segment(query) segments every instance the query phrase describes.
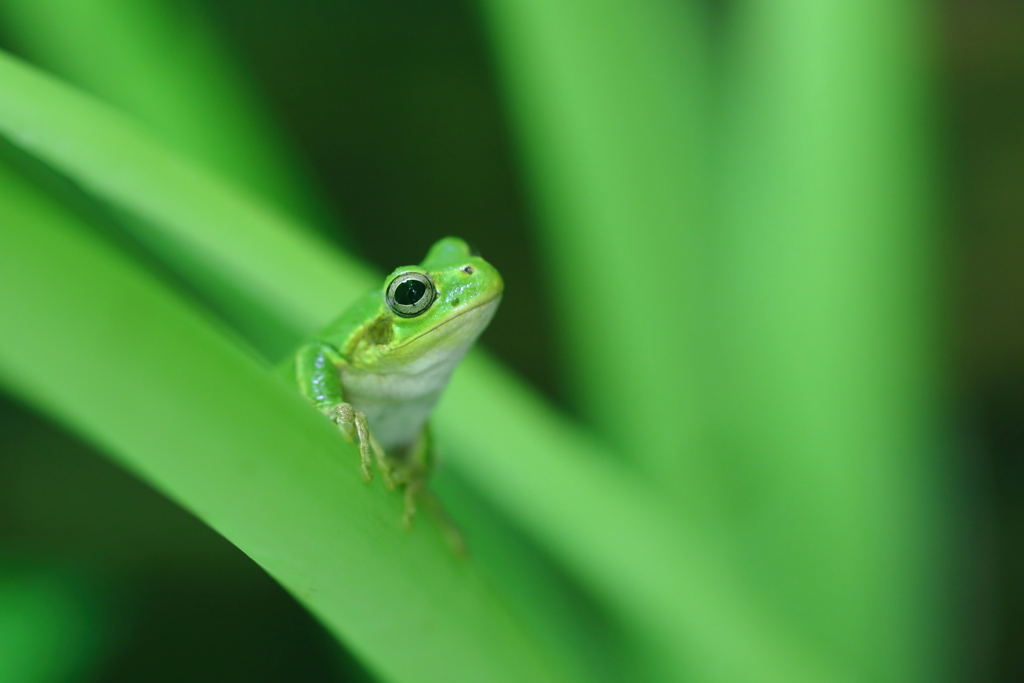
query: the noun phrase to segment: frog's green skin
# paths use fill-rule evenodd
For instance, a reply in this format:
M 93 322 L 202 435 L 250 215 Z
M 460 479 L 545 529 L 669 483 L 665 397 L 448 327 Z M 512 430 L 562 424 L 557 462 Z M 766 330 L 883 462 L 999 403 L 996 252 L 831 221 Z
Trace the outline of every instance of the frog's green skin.
M 407 504 L 411 506 L 411 494 L 422 486 L 432 463 L 431 445 L 427 431 L 427 419 L 456 366 L 492 318 L 501 299 L 504 284 L 496 269 L 469 249 L 462 239 L 447 237 L 434 244 L 421 264 L 399 268 L 386 278 L 381 287 L 367 294 L 299 349 L 286 368 L 304 396 L 340 425 L 348 438 L 360 437 L 364 477 L 370 479 L 368 446 L 374 446 L 386 483 L 407 486 Z M 388 287 L 398 278 L 407 279 L 411 272 L 428 276 L 437 296 L 427 309 L 407 318 L 397 314 L 387 302 Z M 369 435 L 365 434 L 361 424 L 368 424 Z

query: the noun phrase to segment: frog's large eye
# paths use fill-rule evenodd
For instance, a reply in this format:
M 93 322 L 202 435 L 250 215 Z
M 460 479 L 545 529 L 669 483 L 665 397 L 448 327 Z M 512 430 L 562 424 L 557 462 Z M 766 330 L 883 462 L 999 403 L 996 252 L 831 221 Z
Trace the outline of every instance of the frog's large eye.
M 428 276 L 422 273 L 414 272 L 406 272 L 395 277 L 387 287 L 386 299 L 388 306 L 398 315 L 402 317 L 414 317 L 426 311 L 432 304 L 436 297 L 436 291 L 432 282 Z

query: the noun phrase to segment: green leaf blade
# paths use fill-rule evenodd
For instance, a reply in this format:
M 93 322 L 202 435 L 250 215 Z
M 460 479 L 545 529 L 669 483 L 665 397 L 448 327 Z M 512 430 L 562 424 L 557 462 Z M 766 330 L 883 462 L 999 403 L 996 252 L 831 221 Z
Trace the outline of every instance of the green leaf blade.
M 272 335 L 263 346 L 269 355 L 281 355 L 305 333 L 337 314 L 340 302 L 351 300 L 368 289 L 372 282 L 368 270 L 337 252 L 281 214 L 167 147 L 133 121 L 9 56 L 0 53 L 0 84 L 14 96 L 0 98 L 0 130 L 15 144 L 53 166 L 98 197 L 144 223 L 128 225 L 138 239 L 183 271 L 204 282 L 207 294 L 233 322 L 259 338 L 270 327 L 253 315 L 257 308 L 290 333 Z M 262 287 L 267 277 L 292 284 L 306 292 L 301 301 L 279 299 L 279 293 Z

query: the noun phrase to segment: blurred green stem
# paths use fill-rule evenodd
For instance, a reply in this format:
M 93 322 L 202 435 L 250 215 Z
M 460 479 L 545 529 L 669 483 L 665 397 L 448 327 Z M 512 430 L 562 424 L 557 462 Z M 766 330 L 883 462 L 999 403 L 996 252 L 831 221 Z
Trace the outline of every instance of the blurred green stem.
M 717 422 L 726 466 L 738 474 L 732 498 L 750 502 L 737 510 L 747 531 L 739 538 L 754 580 L 780 613 L 787 614 L 817 646 L 864 681 L 940 681 L 945 668 L 937 634 L 937 528 L 941 466 L 935 351 L 935 279 L 937 227 L 933 208 L 923 4 L 907 0 L 858 3 L 746 0 L 733 9 L 735 24 L 719 138 L 722 148 L 717 243 L 722 295 L 716 374 L 720 378 Z
M 706 111 L 707 25 L 698 3 L 657 0 L 489 0 L 484 3 L 528 172 L 535 192 L 552 293 L 559 310 L 562 353 L 575 391 L 571 394 L 590 425 L 679 498 L 684 509 L 704 516 L 716 505 L 719 488 L 703 432 L 702 370 L 706 292 Z

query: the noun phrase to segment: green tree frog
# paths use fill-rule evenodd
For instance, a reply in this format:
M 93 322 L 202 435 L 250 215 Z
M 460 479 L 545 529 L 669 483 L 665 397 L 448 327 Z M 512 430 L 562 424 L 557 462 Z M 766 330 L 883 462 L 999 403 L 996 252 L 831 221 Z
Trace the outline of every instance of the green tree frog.
M 336 424 L 348 441 L 358 441 L 363 480 L 372 482 L 374 458 L 387 489 L 404 488 L 405 502 L 404 523 L 411 525 L 417 502 L 436 459 L 427 420 L 456 366 L 488 324 L 500 303 L 504 284 L 497 270 L 458 238 L 448 237 L 434 243 L 421 264 L 398 268 L 385 278 L 382 288 L 368 293 L 300 348 L 284 367 L 303 395 Z

